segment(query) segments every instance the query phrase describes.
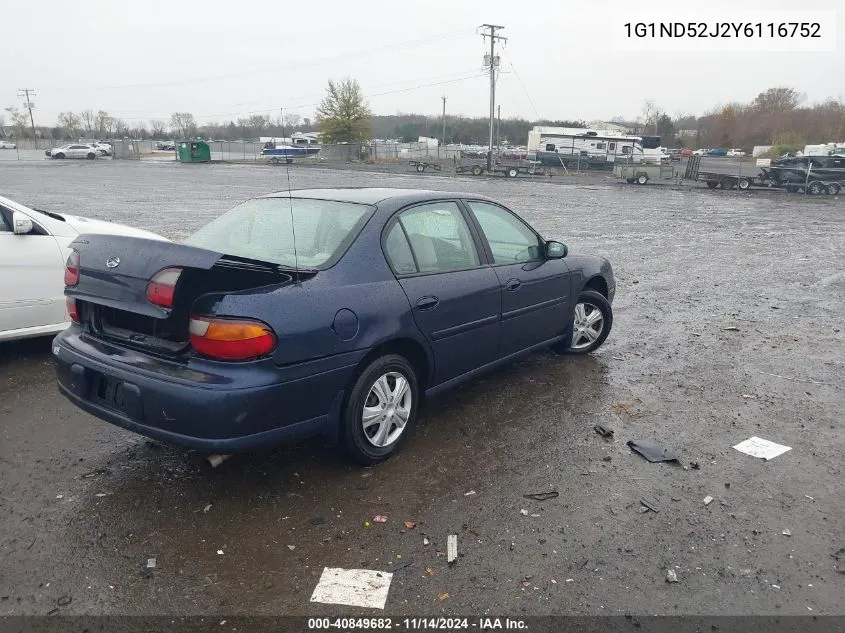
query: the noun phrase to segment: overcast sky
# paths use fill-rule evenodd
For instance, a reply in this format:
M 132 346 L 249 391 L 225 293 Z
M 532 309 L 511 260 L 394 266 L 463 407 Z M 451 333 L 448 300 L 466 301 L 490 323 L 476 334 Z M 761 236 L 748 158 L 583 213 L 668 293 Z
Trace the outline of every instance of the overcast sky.
M 840 42 L 833 52 L 620 52 L 618 40 L 632 8 L 673 21 L 688 5 L 677 0 L 599 1 L 578 0 L 488 1 L 463 0 L 408 2 L 393 0 L 267 0 L 113 0 L 5 0 L 0 41 L 0 108 L 21 104 L 16 88 L 36 88 L 36 124 L 51 124 L 60 110 L 102 109 L 132 124 L 139 120 L 167 119 L 174 110 L 192 112 L 199 121 L 227 120 L 259 111 L 277 117 L 280 107 L 311 117 L 328 78 L 358 78 L 375 114 L 414 112 L 440 114 L 442 94 L 447 96 L 447 113 L 487 115 L 489 82 L 481 67 L 485 46 L 476 28 L 484 22 L 503 25 L 506 38 L 497 93 L 503 117 L 607 119 L 615 115 L 638 116 L 646 99 L 654 99 L 664 112 L 701 114 L 720 103 L 749 100 L 768 87 L 786 85 L 806 93 L 809 102 L 845 95 L 845 4 L 839 0 L 708 1 L 706 19 L 729 19 L 739 3 L 744 11 L 759 10 L 763 22 L 769 9 L 840 10 L 836 20 Z

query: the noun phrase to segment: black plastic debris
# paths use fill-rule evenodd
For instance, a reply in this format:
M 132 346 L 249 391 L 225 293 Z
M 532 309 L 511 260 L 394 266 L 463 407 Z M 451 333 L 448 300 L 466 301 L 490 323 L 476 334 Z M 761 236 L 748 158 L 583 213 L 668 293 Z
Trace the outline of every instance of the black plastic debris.
M 393 573 L 406 568 L 412 565 L 414 561 L 398 561 L 400 562 L 395 562 L 388 565 L 385 571 L 389 573 Z
M 550 491 L 546 492 L 538 493 L 523 494 L 524 498 L 532 499 L 539 501 L 543 501 L 559 497 L 559 493 L 556 491 Z
M 608 427 L 605 427 L 599 424 L 595 424 L 593 428 L 600 435 L 605 438 L 609 438 L 613 436 L 614 430 Z
M 650 462 L 678 461 L 678 456 L 672 449 L 652 440 L 631 440 L 626 443 L 632 450 L 638 453 Z

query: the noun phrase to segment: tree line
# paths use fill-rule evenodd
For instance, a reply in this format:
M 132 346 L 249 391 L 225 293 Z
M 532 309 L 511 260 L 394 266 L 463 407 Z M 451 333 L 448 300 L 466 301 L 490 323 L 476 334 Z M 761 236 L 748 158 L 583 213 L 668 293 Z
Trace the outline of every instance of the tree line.
M 420 137 L 435 137 L 447 143 L 487 145 L 490 121 L 485 117 L 471 117 L 447 114 L 444 129 L 442 116 L 408 113 L 374 116 L 356 80 L 347 78 L 340 81 L 330 81 L 313 119 L 294 113 L 285 113 L 275 117 L 263 113 L 228 121 L 199 124 L 191 112 L 174 112 L 169 119 L 157 119 L 131 124 L 102 110 L 66 111 L 60 113 L 53 128 L 40 127 L 42 136 L 58 139 L 127 137 L 140 139 L 203 138 L 210 140 L 254 140 L 262 136 L 288 136 L 294 132 L 321 132 L 323 142 L 362 142 L 375 138 L 414 142 Z M 653 100 L 646 100 L 639 116 L 632 118 L 616 116 L 610 119 L 636 134 L 660 136 L 666 147 L 734 147 L 749 150 L 755 145 L 783 145 L 802 148 L 804 144 L 845 140 L 845 103 L 841 98 L 808 105 L 804 95 L 789 87 L 775 87 L 762 92 L 749 103 L 731 103 L 719 106 L 700 116 L 681 113 L 669 115 Z M 532 120 L 509 117 L 496 122 L 494 138 L 509 144 L 524 144 L 532 126 L 585 127 L 584 120 Z M 25 109 L 5 108 L 15 137 L 24 138 L 32 135 Z M 5 117 L 0 113 L 0 125 L 5 125 Z

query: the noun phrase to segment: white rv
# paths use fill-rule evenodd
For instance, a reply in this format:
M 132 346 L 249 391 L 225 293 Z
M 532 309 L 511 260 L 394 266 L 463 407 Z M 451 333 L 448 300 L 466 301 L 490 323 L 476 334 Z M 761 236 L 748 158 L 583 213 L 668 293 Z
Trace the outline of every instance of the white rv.
M 536 126 L 529 132 L 527 148 L 530 156 L 536 155 L 536 160 L 548 165 L 564 165 L 568 167 L 576 163 L 600 166 L 605 165 L 609 167 L 618 162 L 661 162 L 663 154 L 656 148 L 659 144 L 659 137 L 655 148 L 643 149 L 643 137 L 604 130 L 585 128 L 568 128 Z

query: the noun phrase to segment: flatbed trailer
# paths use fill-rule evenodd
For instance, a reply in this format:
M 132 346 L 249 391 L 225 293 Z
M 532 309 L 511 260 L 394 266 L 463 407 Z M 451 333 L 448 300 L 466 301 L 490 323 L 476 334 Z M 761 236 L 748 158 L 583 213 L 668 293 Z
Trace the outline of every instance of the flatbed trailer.
M 455 158 L 455 173 L 470 173 L 475 176 L 481 176 L 486 172 L 492 174 L 501 174 L 507 177 L 514 178 L 520 175 L 545 175 L 548 171 L 537 161 L 530 161 L 526 159 L 511 159 L 497 160 L 488 171 L 486 163 L 476 159 L 469 163 L 465 163 L 462 159 Z
M 804 182 L 796 181 L 778 182 L 764 169 L 755 174 L 749 169 L 749 174 L 731 174 L 699 171 L 701 156 L 692 156 L 688 162 L 684 178 L 689 180 L 705 182 L 708 187 L 712 189 L 719 187 L 726 190 L 735 188 L 744 191 L 752 188 L 783 189 L 790 193 L 803 192 L 810 195 L 821 195 L 825 194 L 838 195 L 843 187 L 843 182 L 809 172 Z
M 409 163 L 410 166 L 415 168 L 418 173 L 422 173 L 426 171 L 426 169 L 430 169 L 434 171 L 441 171 L 441 165 L 437 163 L 432 163 L 421 161 L 414 160 L 410 160 Z
M 645 184 L 651 180 L 669 180 L 674 178 L 679 175 L 671 164 L 666 164 L 662 163 L 621 163 L 614 165 L 614 174 L 618 179 L 623 179 L 629 184 Z

